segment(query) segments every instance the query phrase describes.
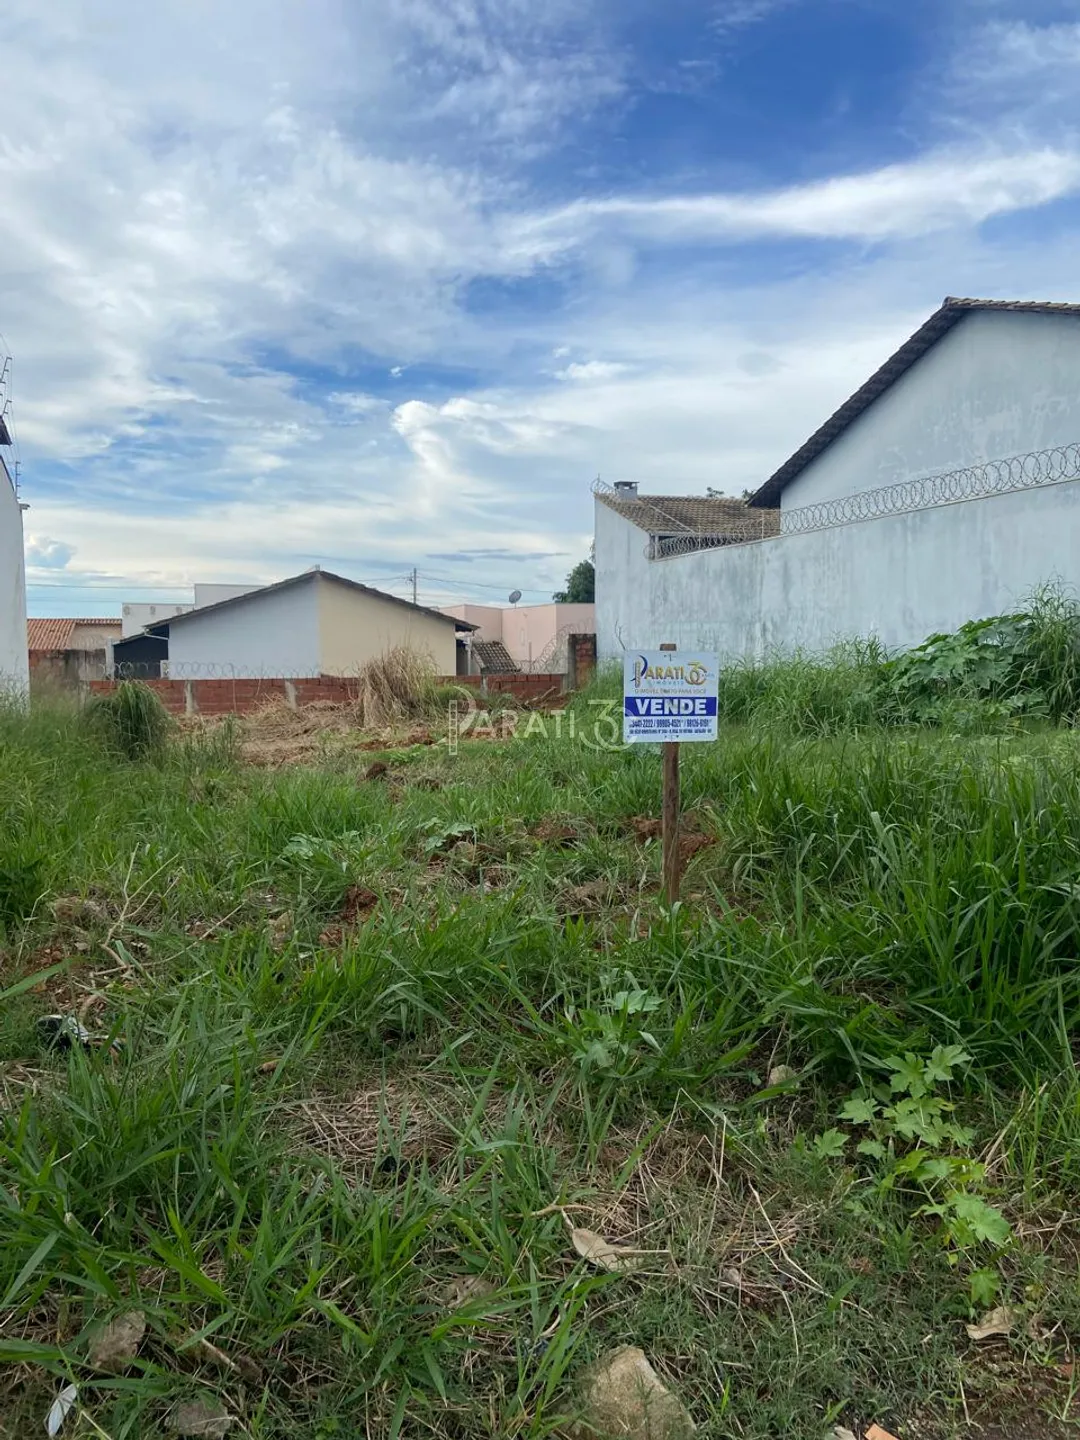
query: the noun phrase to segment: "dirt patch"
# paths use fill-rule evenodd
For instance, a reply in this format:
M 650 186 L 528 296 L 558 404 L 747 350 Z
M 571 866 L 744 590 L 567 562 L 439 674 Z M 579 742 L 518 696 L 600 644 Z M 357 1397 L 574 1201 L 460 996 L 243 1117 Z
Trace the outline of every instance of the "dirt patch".
M 681 861 L 684 866 L 700 852 L 713 846 L 717 843 L 717 838 L 712 835 L 692 831 L 688 833 L 681 831 L 679 845 Z
M 594 879 L 566 889 L 557 897 L 556 908 L 565 918 L 576 921 L 595 918 L 624 903 L 627 898 L 626 888 L 613 881 L 605 879 Z
M 212 732 L 227 723 L 237 727 L 239 757 L 246 763 L 266 768 L 305 765 L 324 760 L 329 753 L 387 750 L 436 744 L 438 739 L 429 728 L 408 723 L 377 729 L 364 729 L 356 705 L 321 701 L 293 709 L 285 701 L 273 700 L 247 716 L 193 716 L 180 719 L 181 733 L 189 735 Z
M 348 888 L 335 921 L 326 927 L 319 936 L 319 944 L 329 948 L 339 948 L 351 933 L 374 911 L 379 902 L 379 895 L 366 887 L 355 884 Z
M 40 1003 L 35 1005 L 35 1009 L 74 1017 L 91 1030 L 99 1029 L 108 1006 L 107 986 L 118 983 L 131 989 L 135 978 L 131 969 L 110 955 L 92 963 L 82 953 L 72 954 L 68 945 L 50 944 L 34 950 L 18 967 L 18 973 L 7 974 L 7 967 L 0 965 L 0 978 L 6 984 L 62 964 L 66 967 L 32 985 L 27 993 Z
M 542 844 L 558 849 L 571 849 L 581 844 L 585 839 L 591 827 L 587 821 L 548 817 L 536 824 L 530 831 L 531 836 Z
M 455 1114 L 467 1115 L 466 1098 L 443 1095 L 392 1080 L 347 1096 L 312 1096 L 290 1109 L 290 1130 L 296 1142 L 323 1152 L 339 1169 L 357 1176 L 396 1179 L 401 1169 L 422 1160 L 435 1165 L 455 1151 L 458 1139 L 450 1121 Z
M 628 818 L 624 823 L 624 831 L 641 843 L 660 838 L 662 833 L 662 826 L 659 818 L 645 815 L 636 815 Z

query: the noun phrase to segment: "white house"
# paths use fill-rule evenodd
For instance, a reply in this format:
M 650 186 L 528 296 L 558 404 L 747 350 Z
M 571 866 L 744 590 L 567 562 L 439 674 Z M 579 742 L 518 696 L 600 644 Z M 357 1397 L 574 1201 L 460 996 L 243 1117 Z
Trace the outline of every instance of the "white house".
M 473 630 L 468 623 L 316 568 L 285 580 L 188 611 L 148 628 L 149 636 L 168 635 L 168 674 L 175 678 L 299 678 L 356 675 L 365 663 L 394 647 L 403 646 L 429 657 L 439 675 L 457 674 L 457 632 Z
M 24 548 L 22 511 L 13 481 L 2 456 L 0 456 L 0 692 L 26 695 L 29 683 Z M 10 435 L 0 412 L 0 445 L 10 445 Z
M 751 497 L 749 514 L 771 515 L 774 536 L 752 539 L 752 524 L 739 534 L 711 535 L 712 522 L 681 515 L 679 497 L 643 497 L 599 487 L 596 498 L 597 629 L 600 658 L 616 657 L 624 647 L 665 643 L 714 648 L 727 657 L 759 655 L 775 648 L 822 650 L 839 640 L 873 634 L 894 648 L 916 643 L 930 633 L 1016 607 L 1036 587 L 1052 579 L 1080 589 L 1080 305 L 950 299 Z M 684 520 L 668 526 L 657 507 Z
M 193 587 L 193 601 L 189 603 L 127 601 L 121 606 L 122 638 L 126 639 L 140 634 L 147 628 L 158 625 L 178 615 L 245 594 L 260 587 L 248 584 L 227 584 L 196 582 Z

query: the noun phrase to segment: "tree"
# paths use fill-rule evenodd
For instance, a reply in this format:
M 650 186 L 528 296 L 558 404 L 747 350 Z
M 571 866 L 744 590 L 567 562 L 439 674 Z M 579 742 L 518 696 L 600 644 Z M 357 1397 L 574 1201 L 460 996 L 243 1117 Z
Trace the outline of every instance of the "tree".
M 556 603 L 592 603 L 595 599 L 595 574 L 593 558 L 585 558 L 568 573 L 565 589 L 554 593 L 553 598 Z

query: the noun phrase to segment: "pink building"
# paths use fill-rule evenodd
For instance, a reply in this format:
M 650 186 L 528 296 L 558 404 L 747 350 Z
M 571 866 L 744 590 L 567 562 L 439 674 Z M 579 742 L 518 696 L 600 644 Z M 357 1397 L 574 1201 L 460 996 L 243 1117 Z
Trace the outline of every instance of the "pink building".
M 472 637 L 473 648 L 479 647 L 478 654 L 494 661 L 499 653 L 487 650 L 488 646 L 501 646 L 513 668 L 543 673 L 563 673 L 566 669 L 566 641 L 570 634 L 595 634 L 595 606 L 591 603 L 550 603 L 501 607 L 466 603 L 441 607 L 443 613 L 479 627 Z M 485 664 L 483 668 L 509 668 L 504 665 Z

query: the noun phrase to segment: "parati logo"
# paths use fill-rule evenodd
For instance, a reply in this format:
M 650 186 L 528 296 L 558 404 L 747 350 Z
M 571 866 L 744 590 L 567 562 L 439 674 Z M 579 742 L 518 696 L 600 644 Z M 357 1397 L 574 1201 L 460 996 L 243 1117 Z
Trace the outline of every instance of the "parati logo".
M 691 662 L 685 665 L 679 664 L 656 664 L 650 665 L 645 656 L 638 656 L 634 664 L 634 685 L 639 688 L 644 684 L 668 682 L 678 682 L 695 686 L 704 686 L 708 678 L 708 669 L 698 662 Z

